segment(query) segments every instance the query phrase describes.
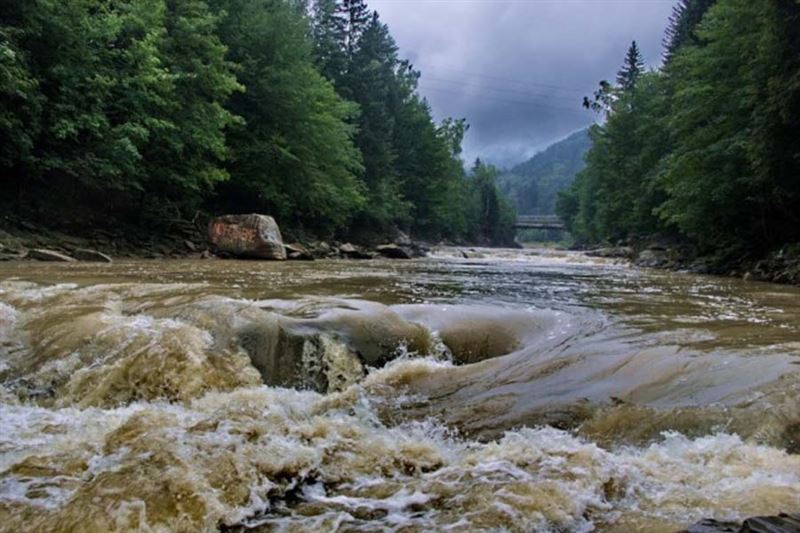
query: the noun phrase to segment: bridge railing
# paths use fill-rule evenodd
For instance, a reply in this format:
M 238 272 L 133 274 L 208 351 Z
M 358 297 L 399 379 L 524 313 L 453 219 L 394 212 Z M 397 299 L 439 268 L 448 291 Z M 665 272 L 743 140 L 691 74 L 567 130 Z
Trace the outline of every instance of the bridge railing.
M 536 229 L 564 229 L 564 224 L 558 216 L 552 215 L 525 215 L 521 216 L 518 216 L 515 227 L 521 229 L 527 228 Z

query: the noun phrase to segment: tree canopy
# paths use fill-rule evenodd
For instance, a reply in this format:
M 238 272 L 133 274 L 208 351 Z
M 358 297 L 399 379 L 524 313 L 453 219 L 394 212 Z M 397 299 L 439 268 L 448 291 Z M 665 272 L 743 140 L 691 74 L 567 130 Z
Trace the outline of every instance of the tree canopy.
M 363 0 L 316 0 L 310 4 L 295 0 L 95 0 L 16 2 L 3 0 L 0 27 L 0 168 L 7 183 L 0 194 L 1 204 L 26 216 L 86 225 L 190 215 L 199 209 L 210 213 L 259 211 L 274 215 L 289 234 L 383 239 L 402 229 L 421 238 L 462 240 L 469 237 L 488 242 L 505 231 L 485 226 L 479 236 L 471 233 L 470 218 L 480 216 L 468 199 L 478 185 L 465 173 L 459 152 L 466 125 L 461 119 L 435 123 L 428 103 L 416 91 L 420 73 L 401 57 L 388 28 Z
M 767 0 L 758 3 L 745 0 L 718 0 L 714 2 L 681 2 L 667 32 L 668 60 L 662 69 L 619 80 L 616 85 L 607 84 L 587 103 L 606 114 L 605 121 L 591 129 L 592 144 L 585 167 L 572 186 L 559 200 L 558 211 L 576 237 L 583 243 L 623 240 L 646 236 L 669 236 L 695 246 L 700 254 L 757 256 L 784 244 L 800 240 L 800 91 L 800 3 L 793 0 Z M 630 50 L 622 72 L 630 72 L 632 54 Z

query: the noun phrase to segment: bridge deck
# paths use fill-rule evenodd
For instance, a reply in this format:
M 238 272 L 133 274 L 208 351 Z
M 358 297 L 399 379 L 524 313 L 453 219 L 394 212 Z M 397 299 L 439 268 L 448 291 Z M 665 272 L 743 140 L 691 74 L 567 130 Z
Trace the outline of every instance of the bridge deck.
M 515 225 L 515 228 L 520 229 L 541 229 L 564 230 L 565 227 L 562 221 L 556 216 L 535 216 L 527 215 L 525 216 L 519 216 Z

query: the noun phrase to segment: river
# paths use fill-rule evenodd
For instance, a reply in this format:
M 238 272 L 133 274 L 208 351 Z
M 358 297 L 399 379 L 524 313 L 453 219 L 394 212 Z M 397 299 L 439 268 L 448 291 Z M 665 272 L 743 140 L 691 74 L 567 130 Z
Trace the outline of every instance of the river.
M 576 253 L 547 250 L 479 250 L 466 259 L 457 250 L 441 249 L 425 260 L 399 261 L 280 263 L 224 261 L 121 261 L 110 264 L 4 263 L 0 271 L 0 531 L 212 531 L 220 529 L 268 531 L 675 531 L 703 518 L 734 519 L 800 509 L 800 292 L 797 288 L 688 274 L 641 270 Z

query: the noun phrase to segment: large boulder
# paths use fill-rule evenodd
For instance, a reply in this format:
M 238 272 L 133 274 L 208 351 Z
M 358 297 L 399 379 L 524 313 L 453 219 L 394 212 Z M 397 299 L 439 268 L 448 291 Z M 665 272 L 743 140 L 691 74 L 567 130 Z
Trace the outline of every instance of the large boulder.
M 278 225 L 272 217 L 258 214 L 251 214 L 247 215 L 228 215 L 215 218 L 209 223 L 209 240 L 218 251 L 239 257 L 246 258 L 277 260 L 286 260 L 286 253 Z
M 396 244 L 387 244 L 383 245 L 380 245 L 375 248 L 376 252 L 380 255 L 387 258 L 396 259 L 411 259 L 411 254 L 405 249 L 401 247 Z

